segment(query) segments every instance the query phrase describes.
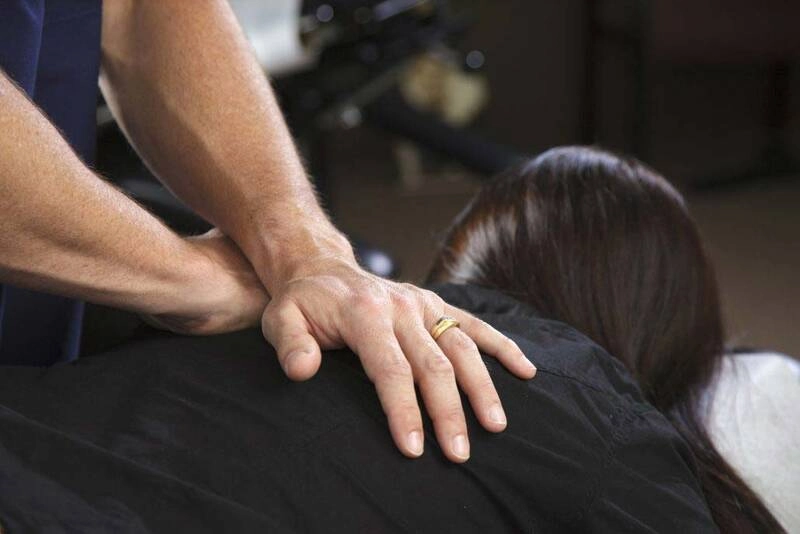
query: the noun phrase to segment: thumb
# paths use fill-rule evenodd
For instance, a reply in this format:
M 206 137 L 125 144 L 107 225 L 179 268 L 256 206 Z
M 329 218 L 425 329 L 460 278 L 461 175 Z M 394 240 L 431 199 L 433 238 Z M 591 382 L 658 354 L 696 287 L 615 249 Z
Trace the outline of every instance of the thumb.
M 309 331 L 308 324 L 301 310 L 291 301 L 276 302 L 273 299 L 265 309 L 262 319 L 262 330 L 265 338 L 276 350 L 278 359 L 285 373 L 291 380 L 300 381 L 307 380 L 314 376 L 318 370 L 321 362 L 321 356 L 320 347 Z

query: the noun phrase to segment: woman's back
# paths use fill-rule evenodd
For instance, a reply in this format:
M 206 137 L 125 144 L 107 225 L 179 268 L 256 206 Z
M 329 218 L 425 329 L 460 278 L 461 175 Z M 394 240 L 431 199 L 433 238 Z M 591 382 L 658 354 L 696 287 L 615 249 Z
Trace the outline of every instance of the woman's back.
M 515 379 L 492 360 L 486 360 L 507 412 L 509 428 L 498 436 L 481 430 L 471 412 L 468 416 L 473 449 L 470 461 L 460 466 L 447 462 L 430 439 L 424 457 L 410 461 L 394 451 L 373 387 L 350 352 L 327 353 L 319 376 L 305 384 L 289 383 L 279 368 L 273 353 L 254 332 L 208 339 L 168 338 L 146 341 L 109 354 L 46 370 L 0 369 L 0 473 L 0 519 L 8 528 L 46 524 L 41 517 L 70 518 L 78 531 L 270 531 L 381 532 L 392 531 L 537 532 L 716 531 L 694 473 L 687 446 L 662 415 L 647 404 L 623 366 L 569 326 L 539 318 L 527 307 L 498 293 L 473 287 L 446 285 L 438 290 L 451 303 L 471 310 L 513 337 L 539 370 L 538 378 L 528 382 Z

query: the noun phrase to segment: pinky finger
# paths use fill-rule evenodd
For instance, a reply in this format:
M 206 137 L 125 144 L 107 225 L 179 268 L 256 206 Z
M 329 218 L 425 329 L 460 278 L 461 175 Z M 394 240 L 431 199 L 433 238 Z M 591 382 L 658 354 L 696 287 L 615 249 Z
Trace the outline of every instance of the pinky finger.
M 462 331 L 472 339 L 481 351 L 495 358 L 519 378 L 529 379 L 534 377 L 536 373 L 536 367 L 521 350 L 515 342 L 485 322 L 464 311 L 447 304 L 445 312 L 459 321 Z

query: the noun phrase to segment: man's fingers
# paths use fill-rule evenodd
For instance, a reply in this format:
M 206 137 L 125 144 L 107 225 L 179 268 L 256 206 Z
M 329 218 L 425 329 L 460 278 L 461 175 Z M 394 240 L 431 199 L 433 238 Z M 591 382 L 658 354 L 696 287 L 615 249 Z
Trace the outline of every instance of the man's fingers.
M 451 328 L 440 335 L 437 342 L 452 363 L 454 368 L 458 383 L 470 399 L 470 403 L 482 425 L 488 430 L 498 432 L 504 430 L 507 424 L 506 417 L 501 402 L 488 371 L 473 340 L 458 328 Z
M 464 333 L 472 339 L 481 351 L 494 357 L 518 377 L 528 379 L 533 378 L 536 373 L 536 368 L 519 348 L 516 343 L 483 321 L 466 312 L 452 306 L 446 305 L 445 313 L 452 316 L 458 320 Z
M 421 416 L 414 387 L 414 380 L 411 367 L 395 337 L 390 323 L 381 321 L 380 328 L 363 328 L 358 330 L 355 339 L 348 340 L 348 344 L 356 348 L 367 375 L 374 384 L 384 412 L 387 417 L 393 439 L 400 450 L 407 456 L 413 458 L 420 456 L 424 448 L 424 434 Z
M 456 383 L 453 365 L 420 322 L 416 327 L 407 323 L 396 332 L 401 346 L 409 361 L 422 394 L 426 409 L 433 421 L 438 443 L 446 456 L 453 462 L 464 462 L 469 458 L 470 450 L 466 424 L 461 400 Z
M 279 361 L 286 375 L 292 380 L 301 381 L 311 378 L 319 368 L 321 360 L 321 355 L 319 345 L 309 332 L 308 324 L 300 309 L 292 302 L 279 302 L 273 301 L 267 306 L 262 319 L 262 330 L 266 339 L 276 350 Z

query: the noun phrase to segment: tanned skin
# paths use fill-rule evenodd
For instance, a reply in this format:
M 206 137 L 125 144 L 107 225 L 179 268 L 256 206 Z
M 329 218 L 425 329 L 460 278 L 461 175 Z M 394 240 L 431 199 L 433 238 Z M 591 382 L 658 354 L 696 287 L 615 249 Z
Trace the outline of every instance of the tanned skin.
M 507 424 L 501 403 L 477 349 L 494 356 L 519 377 L 531 378 L 536 371 L 513 342 L 477 318 L 450 306 L 429 291 L 375 277 L 357 266 L 349 241 L 331 224 L 316 198 L 269 85 L 226 1 L 112 0 L 104 2 L 101 89 L 116 119 L 148 167 L 179 197 L 218 228 L 201 238 L 182 238 L 86 168 L 42 114 L 5 77 L 0 82 L 0 277 L 5 282 L 130 309 L 145 314 L 151 322 L 178 332 L 202 334 L 230 331 L 260 323 L 289 378 L 305 381 L 318 371 L 322 350 L 348 346 L 358 354 L 377 391 L 399 450 L 411 458 L 422 454 L 424 437 L 414 384 L 418 384 L 444 454 L 454 462 L 467 461 L 470 451 L 458 385 L 466 392 L 481 424 L 490 431 L 501 432 Z M 452 315 L 462 322 L 434 341 L 428 331 L 442 315 Z

